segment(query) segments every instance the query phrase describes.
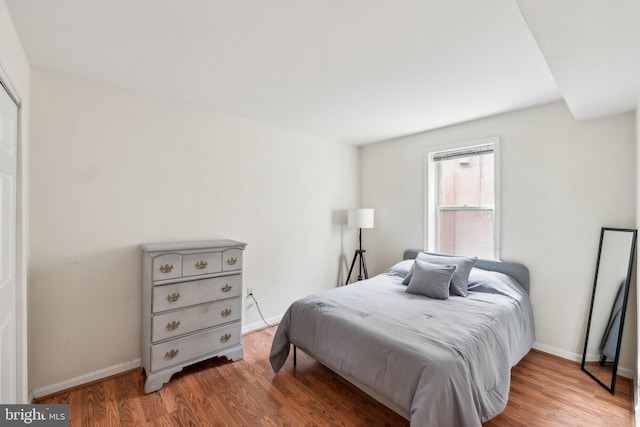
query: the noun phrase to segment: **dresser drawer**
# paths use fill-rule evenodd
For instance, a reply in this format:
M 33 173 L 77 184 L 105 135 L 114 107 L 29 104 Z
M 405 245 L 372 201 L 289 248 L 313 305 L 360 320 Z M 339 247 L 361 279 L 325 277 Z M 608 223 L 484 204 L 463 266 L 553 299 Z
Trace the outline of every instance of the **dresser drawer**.
M 152 280 L 154 281 L 171 279 L 181 277 L 182 275 L 182 256 L 178 254 L 166 254 L 153 258 L 152 266 Z
M 162 369 L 224 349 L 241 343 L 241 325 L 239 321 L 231 324 L 203 331 L 198 333 L 159 344 L 155 344 L 151 346 L 151 370 L 156 371 Z
M 176 309 L 203 303 L 240 296 L 242 292 L 242 277 L 239 273 L 226 276 L 158 286 L 154 286 L 153 291 L 153 297 L 152 312 L 156 313 L 168 310 Z
M 212 253 L 192 254 L 183 256 L 182 269 L 182 274 L 186 277 L 207 274 L 220 272 L 222 268 L 222 252 L 214 252 Z
M 242 270 L 242 250 L 238 249 L 230 249 L 223 252 L 222 257 L 222 270 L 227 271 Z
M 215 326 L 230 322 L 236 321 L 241 318 L 241 301 L 240 297 L 236 297 L 211 303 L 169 312 L 154 316 L 152 322 L 152 341 L 155 342 Z

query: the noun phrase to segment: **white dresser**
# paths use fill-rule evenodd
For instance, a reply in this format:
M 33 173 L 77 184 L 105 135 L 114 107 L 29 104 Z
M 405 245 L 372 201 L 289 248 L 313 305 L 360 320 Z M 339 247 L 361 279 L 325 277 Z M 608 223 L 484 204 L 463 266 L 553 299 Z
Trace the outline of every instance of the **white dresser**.
M 142 366 L 146 372 L 145 393 L 156 391 L 169 381 L 172 375 L 189 365 L 216 356 L 225 356 L 231 360 L 243 359 L 244 354 L 241 340 L 242 292 L 242 272 L 244 243 L 230 240 L 210 240 L 190 242 L 155 243 L 139 245 L 143 252 L 142 327 Z

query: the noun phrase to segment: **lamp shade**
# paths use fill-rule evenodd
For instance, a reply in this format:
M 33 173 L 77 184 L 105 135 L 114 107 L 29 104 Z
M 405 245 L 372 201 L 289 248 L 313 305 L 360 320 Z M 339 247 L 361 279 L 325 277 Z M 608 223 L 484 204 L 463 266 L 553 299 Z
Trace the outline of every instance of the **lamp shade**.
M 368 208 L 360 208 L 358 209 L 348 209 L 348 226 L 358 228 L 374 228 L 374 209 Z

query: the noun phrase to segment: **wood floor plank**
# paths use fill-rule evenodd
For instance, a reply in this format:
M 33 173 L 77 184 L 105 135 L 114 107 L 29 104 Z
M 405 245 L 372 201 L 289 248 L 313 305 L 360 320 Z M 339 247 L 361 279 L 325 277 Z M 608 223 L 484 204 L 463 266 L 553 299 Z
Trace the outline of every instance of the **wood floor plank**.
M 246 355 L 242 361 L 230 362 L 223 358 L 206 361 L 186 368 L 156 393 L 144 394 L 144 374 L 138 370 L 40 399 L 37 403 L 65 403 L 70 405 L 70 426 L 198 426 L 227 427 L 250 426 L 282 427 L 287 426 L 374 426 L 409 427 L 408 421 L 368 396 L 302 352 L 298 352 L 298 365 L 294 367 L 291 356 L 278 375 L 272 372 L 268 357 L 275 326 L 242 337 Z M 579 364 L 533 350 L 513 370 L 508 406 L 502 414 L 484 423 L 483 427 L 631 426 L 633 391 L 631 381 L 623 378 L 618 379 L 615 395 L 611 395 L 580 370 Z
M 156 418 L 162 417 L 172 412 L 167 409 L 167 407 L 165 400 L 162 393 L 151 393 L 142 398 L 141 399 L 141 406 L 147 422 L 151 422 Z
M 144 400 L 143 387 L 140 378 L 140 373 L 137 371 L 116 378 L 114 383 L 118 409 L 120 426 L 139 426 L 147 424 L 146 418 L 142 406 L 142 401 Z M 85 418 L 87 423 L 82 425 L 93 426 L 94 420 Z M 70 418 L 73 419 L 73 406 L 70 405 Z M 90 388 L 96 386 L 93 384 L 86 387 Z

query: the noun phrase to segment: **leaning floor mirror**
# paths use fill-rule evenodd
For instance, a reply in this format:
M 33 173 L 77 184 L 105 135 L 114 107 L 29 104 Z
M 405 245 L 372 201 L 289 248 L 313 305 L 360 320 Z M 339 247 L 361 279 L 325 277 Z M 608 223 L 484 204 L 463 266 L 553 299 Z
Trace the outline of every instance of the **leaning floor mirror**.
M 637 233 L 636 229 L 602 228 L 596 265 L 593 291 L 581 369 L 611 393 L 614 394 L 625 314 L 635 251 Z

